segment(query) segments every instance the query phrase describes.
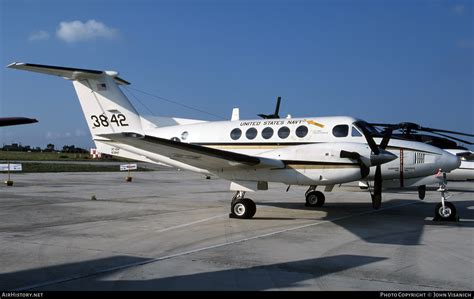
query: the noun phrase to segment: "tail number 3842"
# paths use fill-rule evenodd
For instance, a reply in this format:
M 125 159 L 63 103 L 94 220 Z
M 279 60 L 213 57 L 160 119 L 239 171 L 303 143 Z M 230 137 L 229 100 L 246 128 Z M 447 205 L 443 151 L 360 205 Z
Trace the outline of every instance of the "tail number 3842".
M 109 121 L 109 119 L 106 115 L 102 114 L 100 115 L 91 115 L 91 117 L 90 117 L 93 122 L 93 126 L 96 127 L 107 127 L 114 124 L 117 126 L 129 126 L 127 122 L 126 124 L 126 119 L 125 115 L 121 114 L 113 114 Z

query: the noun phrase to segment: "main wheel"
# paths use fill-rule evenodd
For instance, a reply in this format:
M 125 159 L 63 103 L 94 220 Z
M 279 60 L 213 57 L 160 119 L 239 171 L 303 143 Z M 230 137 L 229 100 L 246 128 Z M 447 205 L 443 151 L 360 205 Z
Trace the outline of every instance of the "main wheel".
M 325 197 L 323 193 L 319 191 L 310 191 L 306 196 L 306 206 L 315 207 L 321 207 L 324 205 L 325 201 Z
M 309 193 L 313 192 L 316 190 L 314 189 L 308 189 L 305 193 L 305 197 L 307 197 Z
M 248 198 L 244 198 L 242 199 L 238 199 L 233 201 L 231 207 L 231 216 L 235 218 L 248 219 L 252 218 L 255 215 L 256 211 L 256 206 L 254 202 L 250 199 Z
M 450 221 L 455 221 L 456 219 L 456 215 L 457 211 L 456 210 L 455 205 L 450 202 L 445 201 L 444 203 L 445 207 L 443 209 L 442 203 L 438 203 L 435 208 L 435 219 L 437 220 Z

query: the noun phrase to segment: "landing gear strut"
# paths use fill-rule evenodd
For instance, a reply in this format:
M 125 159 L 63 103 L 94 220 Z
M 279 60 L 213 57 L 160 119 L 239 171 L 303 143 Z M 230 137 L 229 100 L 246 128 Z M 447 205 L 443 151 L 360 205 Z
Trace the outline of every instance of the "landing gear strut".
M 435 214 L 434 221 L 459 221 L 459 217 L 456 216 L 457 212 L 454 204 L 445 200 L 451 196 L 448 195 L 447 186 L 446 173 L 443 173 L 443 181 L 440 185 L 437 191 L 441 193 L 441 202 L 435 206 Z
M 325 201 L 325 197 L 323 193 L 319 191 L 316 191 L 316 187 L 315 185 L 311 185 L 305 194 L 306 200 L 306 201 L 305 205 L 311 207 L 321 207 L 324 205 Z
M 243 197 L 245 196 L 245 191 L 237 191 L 235 195 L 233 196 L 231 204 L 231 212 L 229 215 L 230 218 L 249 219 L 251 218 L 255 215 L 256 211 L 256 207 L 255 202 L 248 198 Z

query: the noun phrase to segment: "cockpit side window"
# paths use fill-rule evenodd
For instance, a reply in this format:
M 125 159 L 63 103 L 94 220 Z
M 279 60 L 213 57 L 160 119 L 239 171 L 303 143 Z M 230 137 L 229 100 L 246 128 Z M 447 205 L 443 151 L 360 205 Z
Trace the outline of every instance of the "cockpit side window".
M 333 128 L 332 132 L 335 137 L 344 137 L 348 136 L 349 128 L 349 126 L 347 125 L 338 125 Z
M 354 137 L 359 137 L 363 136 L 361 132 L 354 126 L 352 126 L 351 136 Z

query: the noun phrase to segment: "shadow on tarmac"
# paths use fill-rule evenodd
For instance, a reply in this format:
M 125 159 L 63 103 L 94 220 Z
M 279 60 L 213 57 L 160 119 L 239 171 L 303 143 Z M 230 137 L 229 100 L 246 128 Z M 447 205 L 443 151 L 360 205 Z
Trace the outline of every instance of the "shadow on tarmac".
M 129 256 L 120 256 L 59 265 L 8 273 L 0 274 L 0 289 L 31 290 L 119 290 L 160 290 L 164 291 L 179 290 L 244 290 L 255 291 L 276 288 L 287 288 L 296 286 L 304 281 L 382 261 L 388 258 L 356 255 L 336 255 L 325 257 L 244 268 L 222 270 L 166 277 L 148 280 L 107 280 L 107 276 L 124 270 L 111 268 L 129 264 L 131 269 L 136 264 L 144 264 L 158 262 L 151 259 Z M 104 271 L 107 267 L 111 270 Z

